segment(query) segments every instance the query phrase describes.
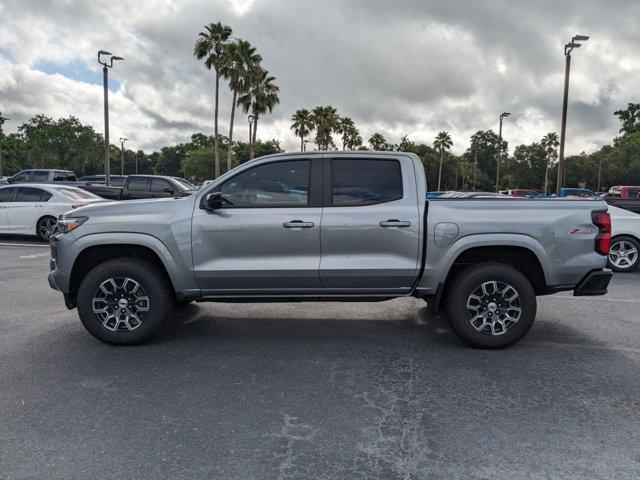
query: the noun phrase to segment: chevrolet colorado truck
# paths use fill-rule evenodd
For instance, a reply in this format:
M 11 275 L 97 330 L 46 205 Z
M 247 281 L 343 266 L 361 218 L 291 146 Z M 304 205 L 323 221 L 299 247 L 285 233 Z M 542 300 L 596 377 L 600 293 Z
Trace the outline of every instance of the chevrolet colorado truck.
M 51 239 L 50 285 L 63 293 L 67 308 L 77 307 L 82 324 L 97 339 L 112 344 L 138 344 L 154 336 L 175 306 L 192 301 L 241 302 L 294 301 L 377 301 L 410 296 L 424 298 L 435 312 L 443 309 L 453 329 L 466 343 L 483 348 L 502 348 L 519 341 L 531 327 L 536 314 L 536 296 L 571 290 L 576 295 L 605 295 L 612 272 L 605 268 L 610 242 L 610 219 L 605 202 L 594 200 L 535 200 L 501 197 L 464 197 L 426 199 L 426 178 L 420 159 L 414 154 L 395 152 L 307 152 L 267 156 L 242 164 L 190 197 L 122 202 L 88 206 L 67 213 L 59 218 L 59 233 Z

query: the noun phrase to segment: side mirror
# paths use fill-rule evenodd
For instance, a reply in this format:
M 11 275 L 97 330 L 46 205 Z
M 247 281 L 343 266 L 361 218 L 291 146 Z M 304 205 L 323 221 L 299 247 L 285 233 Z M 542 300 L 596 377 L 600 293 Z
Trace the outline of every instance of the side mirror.
M 211 211 L 221 208 L 223 203 L 221 192 L 213 192 L 204 196 L 201 202 L 200 208 Z
M 170 187 L 165 187 L 164 186 L 163 191 L 172 195 L 175 193 L 175 190 Z

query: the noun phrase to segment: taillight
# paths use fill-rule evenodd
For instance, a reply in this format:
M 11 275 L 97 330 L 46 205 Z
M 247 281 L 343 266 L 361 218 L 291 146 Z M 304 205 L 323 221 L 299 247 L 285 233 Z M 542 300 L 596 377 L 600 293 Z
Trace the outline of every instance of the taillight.
M 608 255 L 611 244 L 611 219 L 610 214 L 605 212 L 606 213 L 594 213 L 592 216 L 593 223 L 598 227 L 599 231 L 596 237 L 595 244 L 595 248 L 596 252 L 602 255 Z
M 86 204 L 74 204 L 70 206 L 72 207 L 70 208 L 75 209 L 86 206 Z

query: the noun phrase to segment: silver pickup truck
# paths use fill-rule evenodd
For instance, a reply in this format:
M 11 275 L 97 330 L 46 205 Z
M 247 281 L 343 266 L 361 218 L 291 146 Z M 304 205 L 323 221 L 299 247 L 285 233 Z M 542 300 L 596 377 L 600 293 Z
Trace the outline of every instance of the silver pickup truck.
M 605 202 L 593 200 L 539 200 L 498 198 L 446 198 L 427 200 L 424 168 L 416 155 L 396 152 L 313 152 L 267 156 L 240 165 L 195 194 L 185 198 L 134 201 L 87 206 L 67 213 L 58 220 L 60 233 L 51 239 L 50 285 L 63 293 L 68 308 L 78 307 L 80 319 L 90 334 L 110 344 L 137 344 L 152 338 L 175 306 L 192 301 L 240 302 L 286 301 L 377 301 L 410 296 L 424 298 L 435 312 L 443 308 L 453 329 L 464 340 L 475 347 L 498 348 L 514 344 L 528 332 L 536 315 L 536 296 L 572 289 L 575 295 L 604 295 L 612 273 L 604 268 L 610 240 L 610 219 Z

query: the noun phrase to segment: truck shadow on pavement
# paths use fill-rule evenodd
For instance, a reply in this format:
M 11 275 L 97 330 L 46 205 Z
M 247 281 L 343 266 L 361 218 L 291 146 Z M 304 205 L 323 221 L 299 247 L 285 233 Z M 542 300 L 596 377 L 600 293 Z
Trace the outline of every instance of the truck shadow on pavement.
M 294 344 L 298 339 L 318 343 L 338 341 L 350 338 L 389 345 L 408 344 L 425 348 L 466 349 L 480 351 L 467 346 L 452 330 L 444 314 L 435 315 L 425 306 L 402 319 L 353 319 L 333 317 L 315 318 L 293 318 L 289 316 L 273 317 L 252 312 L 251 317 L 230 317 L 223 315 L 212 314 L 210 309 L 205 309 L 197 304 L 191 304 L 175 310 L 161 332 L 149 343 L 161 345 L 188 343 L 192 345 L 214 341 L 242 341 L 261 343 L 267 340 L 280 339 Z M 581 330 L 539 317 L 525 338 L 509 349 L 543 343 L 550 345 L 566 346 L 603 347 L 607 345 L 586 335 Z

